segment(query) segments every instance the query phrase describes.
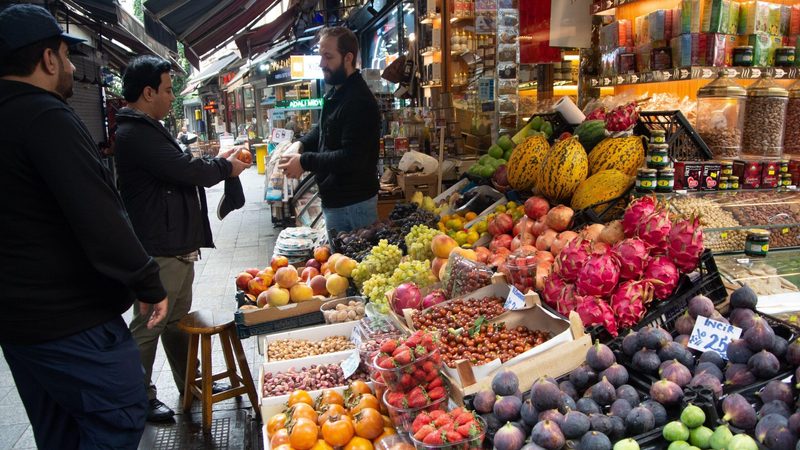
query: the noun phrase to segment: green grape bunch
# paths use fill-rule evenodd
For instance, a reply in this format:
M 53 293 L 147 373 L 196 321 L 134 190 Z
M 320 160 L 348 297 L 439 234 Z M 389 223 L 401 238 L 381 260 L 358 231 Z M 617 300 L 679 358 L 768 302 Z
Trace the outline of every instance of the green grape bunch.
M 434 257 L 431 247 L 431 242 L 436 235 L 441 234 L 440 231 L 429 227 L 425 225 L 414 225 L 406 236 L 405 241 L 408 253 L 411 258 L 418 261 L 432 260 Z

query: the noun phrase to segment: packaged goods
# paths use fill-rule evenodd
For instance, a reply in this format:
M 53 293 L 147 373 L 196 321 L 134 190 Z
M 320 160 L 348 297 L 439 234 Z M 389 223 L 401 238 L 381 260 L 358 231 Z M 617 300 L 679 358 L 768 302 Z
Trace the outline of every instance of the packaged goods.
M 701 18 L 700 9 L 700 0 L 682 0 L 681 5 L 681 34 L 688 33 L 699 33 L 700 31 Z
M 726 33 L 729 27 L 731 14 L 731 0 L 705 0 L 704 2 L 701 29 L 702 32 L 711 33 Z
M 702 174 L 703 165 L 699 162 L 675 162 L 674 168 L 675 170 L 675 175 L 674 188 L 677 190 L 699 190 L 701 186 L 700 178 Z
M 748 35 L 758 33 L 768 33 L 777 35 L 780 30 L 780 5 L 775 4 L 763 1 L 747 1 L 740 3 L 738 34 L 743 35 Z M 773 13 L 777 9 L 777 14 Z
M 681 34 L 671 39 L 670 46 L 672 53 L 672 60 L 675 67 L 684 67 L 692 65 L 692 34 Z

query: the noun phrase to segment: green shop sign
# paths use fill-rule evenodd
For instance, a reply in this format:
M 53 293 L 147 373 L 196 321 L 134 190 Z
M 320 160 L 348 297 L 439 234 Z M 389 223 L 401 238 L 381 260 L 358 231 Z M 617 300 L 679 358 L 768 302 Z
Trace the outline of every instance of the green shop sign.
M 317 109 L 322 107 L 323 103 L 323 98 L 313 98 L 309 99 L 284 100 L 276 102 L 276 109 Z

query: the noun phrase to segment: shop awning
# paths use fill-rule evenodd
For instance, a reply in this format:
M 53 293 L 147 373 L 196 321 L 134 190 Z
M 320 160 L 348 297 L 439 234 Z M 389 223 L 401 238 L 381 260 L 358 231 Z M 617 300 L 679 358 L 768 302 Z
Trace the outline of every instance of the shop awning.
M 199 67 L 200 57 L 233 39 L 236 34 L 259 19 L 281 0 L 148 0 L 143 3 L 150 20 L 161 22 L 177 39 L 185 44 L 185 55 L 193 66 Z
M 187 84 L 192 83 L 199 83 L 208 79 L 218 76 L 220 71 L 238 59 L 238 55 L 231 53 L 221 57 L 201 71 L 196 75 L 192 76 L 188 81 Z
M 293 5 L 271 22 L 248 32 L 242 34 L 236 38 L 236 44 L 242 55 L 253 55 L 265 52 L 294 25 L 299 10 L 297 5 Z
M 250 73 L 251 67 L 248 63 L 240 68 L 235 76 L 225 85 L 224 89 L 229 92 L 236 89 L 244 84 L 244 77 Z

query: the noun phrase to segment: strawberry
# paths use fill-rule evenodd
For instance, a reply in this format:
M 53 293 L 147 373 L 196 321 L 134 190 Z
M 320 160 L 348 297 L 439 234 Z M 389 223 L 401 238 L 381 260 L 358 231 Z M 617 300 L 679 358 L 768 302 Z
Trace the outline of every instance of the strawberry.
M 428 360 L 429 361 L 425 361 L 422 365 L 422 370 L 428 373 L 433 372 L 438 373 L 438 369 L 436 365 L 432 362 Z
M 455 422 L 460 425 L 462 425 L 476 421 L 474 416 L 473 413 L 469 412 L 463 412 L 463 413 L 459 415 L 455 418 Z
M 450 411 L 449 413 L 454 420 L 464 412 L 463 408 L 459 407 L 456 407 L 456 408 Z
M 409 350 L 405 348 L 405 350 L 399 352 L 395 352 L 393 356 L 395 364 L 399 366 L 404 366 L 410 364 L 413 360 L 413 356 Z
M 421 387 L 417 386 L 410 391 L 407 396 L 408 408 L 416 408 L 424 406 L 428 403 L 428 399 L 426 393 Z
M 451 422 L 446 424 L 439 428 L 440 431 L 445 432 L 452 432 L 456 431 L 456 424 Z
M 397 407 L 399 407 L 405 399 L 403 393 L 399 392 L 389 391 L 389 393 L 386 398 L 387 402 L 391 405 Z
M 443 433 L 438 430 L 428 434 L 423 440 L 423 443 L 430 445 L 442 445 L 444 442 L 444 437 Z
M 415 418 L 413 423 L 412 424 L 412 428 L 417 425 L 421 426 L 430 424 L 433 420 L 429 414 L 427 412 L 423 411 Z
M 444 414 L 433 420 L 433 424 L 437 427 L 443 427 L 448 424 L 452 424 L 453 423 L 452 416 L 451 418 L 449 414 Z
M 386 369 L 391 369 L 395 368 L 395 364 L 393 359 L 389 357 L 383 357 L 383 356 L 378 358 L 377 363 L 379 367 Z
M 393 339 L 385 339 L 380 345 L 380 349 L 379 347 L 380 352 L 384 353 L 389 354 L 393 353 L 396 348 L 397 348 L 398 344 L 397 340 Z
M 409 350 L 408 351 L 412 350 L 406 345 L 404 344 L 400 344 L 402 345 L 398 345 L 391 353 L 391 356 L 394 357 L 399 353 Z
M 406 339 L 405 344 L 406 345 L 411 348 L 415 347 L 421 343 L 422 339 L 422 335 L 426 333 L 419 331 L 413 334 Z
M 435 347 L 435 345 L 432 334 L 426 333 L 422 336 L 421 345 L 423 346 L 430 351 Z
M 444 439 L 449 443 L 453 443 L 458 442 L 463 440 L 463 437 L 456 431 L 447 431 Z
M 434 388 L 441 387 L 443 386 L 443 382 L 441 377 L 437 376 L 427 384 L 426 389 L 430 390 Z
M 420 381 L 426 379 L 427 373 L 421 369 L 417 369 L 412 373 L 412 377 L 416 380 Z
M 417 358 L 422 357 L 428 354 L 428 350 L 423 346 L 419 345 L 415 347 L 414 348 L 414 352 Z
M 431 411 L 428 413 L 432 420 L 434 421 L 436 420 L 443 415 L 447 415 L 445 414 L 447 413 L 441 410 L 438 409 Z
M 475 422 L 469 422 L 471 423 L 466 423 L 458 427 L 457 430 L 458 433 L 465 438 L 474 438 L 480 434 L 480 430 L 478 426 Z
M 414 438 L 420 441 L 424 440 L 426 436 L 436 431 L 434 427 L 430 425 L 423 425 L 415 430 L 412 428 Z
M 442 398 L 446 396 L 446 392 L 444 388 L 440 386 L 441 387 L 435 387 L 432 389 L 428 391 L 428 396 L 429 396 L 431 400 L 437 400 Z
M 399 385 L 403 388 L 409 388 L 417 384 L 413 378 L 410 374 L 403 374 L 400 379 L 399 381 Z

